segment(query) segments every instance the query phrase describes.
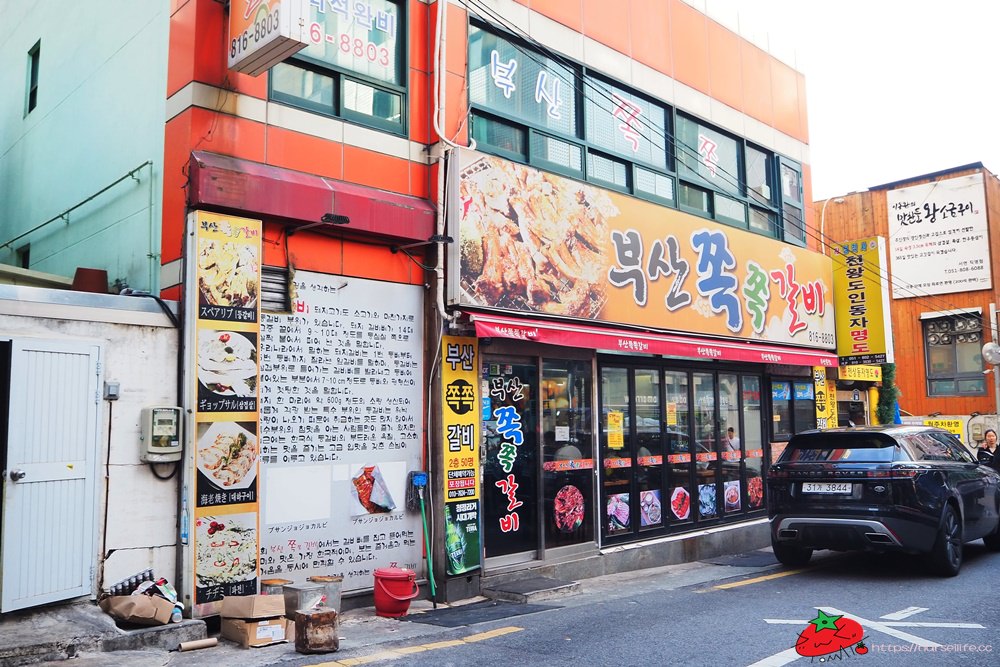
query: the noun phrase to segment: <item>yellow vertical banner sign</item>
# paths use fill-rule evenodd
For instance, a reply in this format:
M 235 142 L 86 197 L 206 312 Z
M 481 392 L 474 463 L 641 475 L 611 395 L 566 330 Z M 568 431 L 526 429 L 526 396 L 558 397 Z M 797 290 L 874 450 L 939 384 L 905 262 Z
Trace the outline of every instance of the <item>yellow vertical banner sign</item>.
M 457 575 L 480 568 L 480 437 L 480 422 L 489 407 L 479 388 L 478 371 L 480 364 L 477 339 L 472 337 L 443 336 L 442 340 L 441 359 L 443 458 L 444 462 L 445 536 L 446 565 L 448 574 Z
M 893 363 L 894 357 L 885 239 L 881 236 L 838 244 L 833 247 L 834 259 L 833 281 L 837 352 L 840 365 Z
M 194 617 L 217 614 L 223 597 L 257 594 L 259 557 L 259 385 L 261 221 L 199 211 L 192 215 L 193 227 L 188 261 L 194 265 L 187 283 L 188 322 L 193 323 L 193 336 L 189 334 L 189 369 L 193 369 L 193 382 L 190 388 L 194 427 L 184 487 L 182 542 L 187 541 L 186 559 L 193 567 L 184 587 Z
M 817 428 L 832 428 L 838 426 L 836 393 L 834 385 L 827 380 L 826 367 L 813 367 L 813 374 L 815 393 L 815 404 Z

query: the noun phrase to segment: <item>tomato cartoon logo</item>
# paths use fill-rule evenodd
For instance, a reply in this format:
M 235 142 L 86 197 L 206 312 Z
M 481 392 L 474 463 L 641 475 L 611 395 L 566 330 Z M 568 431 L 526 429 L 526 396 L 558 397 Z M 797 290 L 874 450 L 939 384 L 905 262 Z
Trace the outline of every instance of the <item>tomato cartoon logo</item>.
M 865 655 L 869 649 L 864 643 L 864 630 L 859 623 L 842 615 L 829 615 L 817 608 L 818 615 L 800 632 L 794 648 L 800 656 L 812 658 L 820 657 L 820 662 L 825 662 L 825 656 L 837 655 L 838 660 L 846 654 Z

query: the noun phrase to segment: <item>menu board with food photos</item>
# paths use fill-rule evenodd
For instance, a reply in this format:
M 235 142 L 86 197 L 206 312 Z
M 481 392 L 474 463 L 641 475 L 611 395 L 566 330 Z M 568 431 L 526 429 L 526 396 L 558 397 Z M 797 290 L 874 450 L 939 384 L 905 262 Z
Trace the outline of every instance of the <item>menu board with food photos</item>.
M 187 290 L 189 312 L 188 348 L 193 370 L 192 402 L 193 426 L 183 493 L 181 537 L 190 571 L 185 577 L 185 601 L 190 604 L 194 618 L 217 614 L 224 596 L 256 594 L 258 589 L 259 513 L 259 416 L 258 412 L 259 370 L 261 221 L 205 212 L 192 213 L 191 257 Z

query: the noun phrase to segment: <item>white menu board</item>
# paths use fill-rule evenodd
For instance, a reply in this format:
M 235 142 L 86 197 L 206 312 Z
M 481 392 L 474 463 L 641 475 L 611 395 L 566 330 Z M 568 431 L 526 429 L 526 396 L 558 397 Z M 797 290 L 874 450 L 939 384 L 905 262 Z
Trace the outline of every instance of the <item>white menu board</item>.
M 977 174 L 887 191 L 887 202 L 893 298 L 902 298 L 990 289 L 992 285 L 988 250 L 989 244 L 983 175 Z
M 414 286 L 299 271 L 295 273 L 292 314 L 261 314 L 261 475 L 260 578 L 278 577 L 302 583 L 311 575 L 343 575 L 345 591 L 372 589 L 374 569 L 395 566 L 421 572 L 421 514 L 405 511 L 406 473 L 421 468 L 423 316 L 423 289 Z

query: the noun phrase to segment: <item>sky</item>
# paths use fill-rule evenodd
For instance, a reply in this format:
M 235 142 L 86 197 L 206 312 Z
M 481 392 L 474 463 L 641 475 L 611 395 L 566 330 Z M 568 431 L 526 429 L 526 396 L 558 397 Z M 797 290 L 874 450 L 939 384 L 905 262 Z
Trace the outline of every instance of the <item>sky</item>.
M 767 33 L 769 49 L 805 75 L 808 101 L 810 157 L 814 201 L 979 161 L 993 173 L 1000 169 L 1000 86 L 996 83 L 1000 42 L 1000 0 L 705 0 L 728 10 L 738 12 L 741 28 Z

